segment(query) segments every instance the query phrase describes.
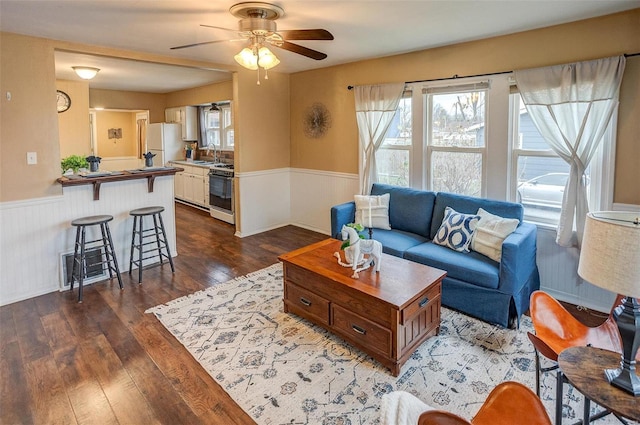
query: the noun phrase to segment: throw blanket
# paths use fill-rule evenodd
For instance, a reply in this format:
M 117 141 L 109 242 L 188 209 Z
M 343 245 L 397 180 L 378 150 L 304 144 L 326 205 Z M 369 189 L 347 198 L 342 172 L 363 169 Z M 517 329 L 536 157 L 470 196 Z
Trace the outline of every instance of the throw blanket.
M 418 419 L 421 414 L 428 410 L 433 410 L 433 408 L 423 402 L 408 392 L 402 391 L 394 391 L 383 396 L 381 402 L 381 425 L 414 425 L 418 423 Z

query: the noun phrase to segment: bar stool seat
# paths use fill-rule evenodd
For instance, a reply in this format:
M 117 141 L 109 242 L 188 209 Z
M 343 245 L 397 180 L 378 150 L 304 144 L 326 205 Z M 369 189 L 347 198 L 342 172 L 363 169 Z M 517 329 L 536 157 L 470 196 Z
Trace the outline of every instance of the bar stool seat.
M 170 265 L 172 272 L 175 273 L 175 270 L 167 239 L 163 221 L 161 213 L 165 210 L 163 206 L 152 206 L 135 209 L 130 211 L 130 215 L 134 217 L 132 235 L 129 269 L 130 275 L 135 264 L 138 268 L 138 282 L 142 283 L 142 276 L 143 262 L 157 257 L 159 260 L 158 265 L 166 264 L 162 259 L 166 258 Z M 144 228 L 144 218 L 151 216 L 153 220 L 153 227 Z
M 110 278 L 117 277 L 120 289 L 124 289 L 114 250 L 113 243 L 108 223 L 113 220 L 113 216 L 109 215 L 97 215 L 93 216 L 79 218 L 72 221 L 71 225 L 76 227 L 76 234 L 70 287 L 73 291 L 75 281 L 78 281 L 79 287 L 78 302 L 83 303 L 83 283 L 84 279 L 87 274 L 88 258 L 86 254 L 88 250 L 100 249 L 101 253 L 99 262 L 94 262 L 88 265 L 94 266 L 100 264 L 108 269 Z M 93 240 L 86 241 L 86 229 L 92 226 L 99 226 L 101 238 Z

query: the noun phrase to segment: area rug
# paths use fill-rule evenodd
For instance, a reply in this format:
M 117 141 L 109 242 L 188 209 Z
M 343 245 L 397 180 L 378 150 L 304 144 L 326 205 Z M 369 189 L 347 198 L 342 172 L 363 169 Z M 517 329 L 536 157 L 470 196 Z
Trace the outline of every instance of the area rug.
M 535 365 L 533 348 L 525 333 L 533 328 L 527 316 L 522 318 L 519 330 L 502 329 L 443 307 L 440 334 L 424 342 L 402 368 L 400 376 L 395 377 L 373 359 L 324 330 L 294 315 L 283 313 L 282 265 L 275 264 L 265 269 L 147 310 L 155 315 L 166 328 L 183 344 L 203 367 L 258 424 L 332 424 L 355 425 L 378 424 L 381 397 L 388 392 L 399 390 L 407 391 L 433 407 L 450 411 L 471 419 L 493 388 L 502 381 L 515 380 L 535 389 Z M 566 384 L 564 417 L 574 419 L 582 413 L 582 395 Z M 541 397 L 552 419 L 555 405 L 555 377 L 549 375 L 544 378 Z M 597 422 L 599 424 L 620 423 L 610 416 Z

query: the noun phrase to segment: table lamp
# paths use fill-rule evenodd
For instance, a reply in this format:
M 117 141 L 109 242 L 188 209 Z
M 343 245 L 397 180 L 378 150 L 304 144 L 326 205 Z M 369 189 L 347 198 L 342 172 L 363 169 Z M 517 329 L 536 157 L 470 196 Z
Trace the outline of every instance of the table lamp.
M 605 370 L 605 375 L 611 384 L 636 396 L 640 396 L 640 379 L 636 373 L 636 354 L 640 345 L 640 305 L 637 300 L 640 296 L 640 213 L 606 211 L 587 213 L 578 269 L 579 276 L 590 283 L 625 297 L 620 305 L 615 308 L 614 315 L 621 337 L 623 349 L 620 368 Z

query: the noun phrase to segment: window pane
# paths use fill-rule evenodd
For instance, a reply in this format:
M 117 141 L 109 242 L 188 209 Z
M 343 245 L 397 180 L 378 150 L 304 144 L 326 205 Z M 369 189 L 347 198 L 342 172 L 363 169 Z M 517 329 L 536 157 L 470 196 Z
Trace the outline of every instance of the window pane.
M 214 129 L 209 129 L 206 131 L 207 139 L 207 144 L 210 145 L 220 146 L 220 134 L 218 130 Z
M 376 160 L 378 175 L 378 181 L 382 183 L 401 186 L 409 186 L 409 160 L 410 156 L 408 150 L 400 149 L 390 149 L 380 148 L 376 153 Z
M 482 168 L 482 154 L 476 153 L 441 152 L 437 151 L 432 153 L 431 162 L 432 184 L 431 190 L 439 192 L 439 191 L 450 192 L 464 195 L 477 196 L 481 196 Z
M 469 92 L 431 95 L 432 106 L 431 115 L 431 144 L 435 146 L 480 147 L 485 146 L 485 91 L 471 91 Z
M 518 126 L 519 132 L 515 147 L 520 149 L 535 150 L 550 150 L 550 147 L 543 138 L 535 126 L 519 94 L 517 96 L 519 116 L 518 118 L 519 122 Z
M 516 201 L 522 203 L 525 208 L 525 216 L 529 220 L 552 224 L 558 224 L 564 191 L 570 168 L 568 164 L 560 158 L 539 157 L 531 156 L 519 156 L 517 163 L 518 182 L 516 194 Z
M 220 126 L 220 115 L 219 111 L 210 111 L 212 112 L 207 112 L 206 116 L 207 128 L 219 128 Z
M 387 131 L 382 146 L 410 146 L 412 142 L 412 126 L 411 97 L 403 97 L 400 101 L 398 107 L 397 112 Z
M 232 128 L 231 130 L 227 130 L 226 135 L 226 146 L 229 147 L 233 147 L 234 145 L 234 131 Z

